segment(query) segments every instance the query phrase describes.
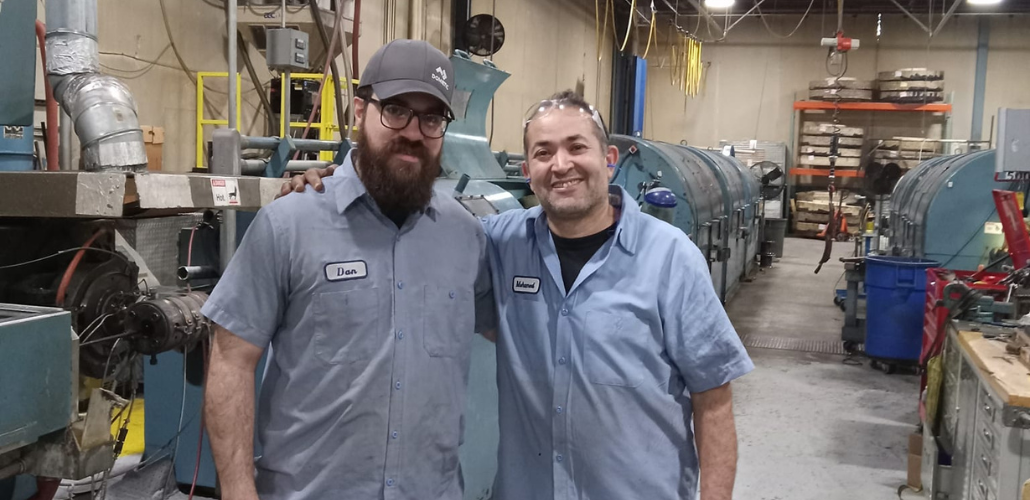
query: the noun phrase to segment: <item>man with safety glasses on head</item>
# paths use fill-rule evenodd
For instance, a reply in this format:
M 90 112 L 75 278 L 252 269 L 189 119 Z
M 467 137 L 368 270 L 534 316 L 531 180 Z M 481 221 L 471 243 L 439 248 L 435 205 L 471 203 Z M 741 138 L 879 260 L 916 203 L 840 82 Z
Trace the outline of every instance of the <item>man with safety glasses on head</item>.
M 714 290 L 704 256 L 681 230 L 643 213 L 625 189 L 610 184 L 618 154 L 597 111 L 572 92 L 562 92 L 531 107 L 522 123 L 526 160 L 522 169 L 541 205 L 524 211 L 511 211 L 484 219 L 498 322 L 497 349 L 500 435 L 499 466 L 494 495 L 495 499 L 690 500 L 696 498 L 700 482 L 700 500 L 730 500 L 735 479 L 737 448 L 730 382 L 754 369 Z M 293 190 L 316 180 L 329 172 L 313 170 L 293 180 Z
M 449 196 L 434 194 L 433 184 L 439 173 L 443 137 L 452 115 L 453 70 L 447 57 L 424 41 L 397 40 L 380 49 L 368 62 L 353 104 L 358 124 L 357 149 L 350 152 L 322 195 L 313 192 L 280 199 L 261 209 L 202 312 L 217 324 L 206 383 L 205 415 L 224 500 L 384 499 L 413 500 L 463 498 L 458 456 L 472 337 L 477 325 L 495 324 L 483 226 Z M 254 384 L 257 364 L 267 346 L 272 346 L 255 419 Z M 255 424 L 263 453 L 255 465 L 253 442 Z

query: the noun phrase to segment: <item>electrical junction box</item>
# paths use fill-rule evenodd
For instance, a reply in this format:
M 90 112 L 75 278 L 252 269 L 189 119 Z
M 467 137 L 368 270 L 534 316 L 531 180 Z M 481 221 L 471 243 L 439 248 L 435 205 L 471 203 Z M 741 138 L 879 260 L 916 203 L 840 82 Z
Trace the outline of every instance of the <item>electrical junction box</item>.
M 998 133 L 995 175 L 996 181 L 1013 181 L 1030 180 L 1030 109 L 1020 109 L 1000 108 L 998 114 Z
M 309 62 L 309 35 L 303 31 L 287 28 L 269 29 L 267 33 L 267 42 L 266 59 L 267 65 L 270 69 L 295 71 L 306 70 L 310 67 Z

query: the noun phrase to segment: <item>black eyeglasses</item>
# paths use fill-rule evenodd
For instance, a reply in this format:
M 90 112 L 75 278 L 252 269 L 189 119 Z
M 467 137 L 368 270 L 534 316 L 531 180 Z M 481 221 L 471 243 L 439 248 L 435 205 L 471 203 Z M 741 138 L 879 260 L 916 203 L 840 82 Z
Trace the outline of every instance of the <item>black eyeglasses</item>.
M 434 113 L 417 112 L 405 106 L 393 103 L 385 103 L 373 97 L 366 100 L 379 106 L 382 125 L 393 130 L 402 130 L 408 126 L 414 117 L 418 117 L 420 131 L 426 138 L 435 139 L 443 137 L 452 119 L 446 116 Z

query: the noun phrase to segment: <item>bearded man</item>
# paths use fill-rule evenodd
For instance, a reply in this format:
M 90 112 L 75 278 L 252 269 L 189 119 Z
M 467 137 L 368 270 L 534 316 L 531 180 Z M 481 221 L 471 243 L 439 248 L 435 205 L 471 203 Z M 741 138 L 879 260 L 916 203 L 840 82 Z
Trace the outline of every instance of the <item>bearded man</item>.
M 217 324 L 206 382 L 205 414 L 224 500 L 380 499 L 461 499 L 462 485 L 458 454 L 473 332 L 495 323 L 483 227 L 448 194 L 434 194 L 433 183 L 439 173 L 443 136 L 452 117 L 453 70 L 447 56 L 423 41 L 397 40 L 381 48 L 367 64 L 353 103 L 359 127 L 356 147 L 325 186 L 325 195 L 312 192 L 282 198 L 261 209 L 202 312 Z M 255 369 L 266 347 L 272 347 L 254 419 Z M 254 461 L 254 427 L 263 455 Z

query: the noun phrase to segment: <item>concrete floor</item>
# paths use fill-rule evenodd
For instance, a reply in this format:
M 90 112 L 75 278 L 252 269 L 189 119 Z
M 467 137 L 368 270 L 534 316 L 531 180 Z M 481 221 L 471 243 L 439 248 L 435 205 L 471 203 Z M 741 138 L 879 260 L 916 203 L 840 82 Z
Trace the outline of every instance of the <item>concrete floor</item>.
M 733 384 L 739 443 L 739 460 L 735 499 L 774 500 L 896 499 L 898 487 L 905 483 L 907 466 L 907 438 L 918 422 L 917 401 L 919 377 L 912 375 L 886 375 L 870 368 L 864 358 L 860 367 L 843 364 L 844 356 L 768 349 L 749 349 L 757 370 Z M 739 333 L 838 342 L 844 314 L 832 303 L 833 289 L 844 268 L 837 258 L 851 254 L 853 243 L 835 244 L 833 256 L 818 275 L 812 274 L 824 248 L 822 241 L 787 238 L 783 258 L 742 287 L 726 308 Z

